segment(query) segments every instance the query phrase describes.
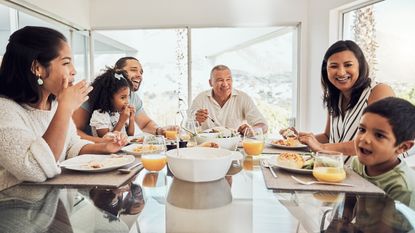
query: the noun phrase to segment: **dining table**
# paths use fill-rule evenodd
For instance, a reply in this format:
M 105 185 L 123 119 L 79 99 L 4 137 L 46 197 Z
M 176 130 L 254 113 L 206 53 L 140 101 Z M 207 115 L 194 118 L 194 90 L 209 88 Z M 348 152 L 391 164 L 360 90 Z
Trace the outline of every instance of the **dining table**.
M 415 212 L 412 207 L 391 199 L 380 193 L 362 193 L 324 190 L 274 189 L 267 187 L 265 180 L 265 168 L 261 165 L 261 161 L 284 151 L 292 151 L 268 146 L 264 154 L 253 157 L 243 156 L 243 159 L 233 161 L 225 178 L 209 182 L 188 182 L 175 178 L 167 166 L 159 172 L 152 172 L 142 169 L 121 186 L 114 188 L 92 185 L 18 185 L 0 192 L 0 232 L 86 232 L 112 232 L 151 233 L 174 232 L 182 233 L 251 232 L 265 233 L 270 232 L 288 233 L 307 232 L 388 232 L 415 232 Z M 274 169 L 277 176 L 284 174 L 282 170 Z

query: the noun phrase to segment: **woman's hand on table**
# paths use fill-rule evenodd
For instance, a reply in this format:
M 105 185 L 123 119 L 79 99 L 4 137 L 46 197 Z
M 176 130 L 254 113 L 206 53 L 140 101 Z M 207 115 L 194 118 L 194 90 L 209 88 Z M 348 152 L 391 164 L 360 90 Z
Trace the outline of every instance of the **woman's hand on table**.
M 310 150 L 315 151 L 320 151 L 324 150 L 323 145 L 323 144 L 318 141 L 314 135 L 315 134 L 309 133 L 299 132 L 298 135 L 298 139 L 301 143 L 306 144 L 309 148 Z

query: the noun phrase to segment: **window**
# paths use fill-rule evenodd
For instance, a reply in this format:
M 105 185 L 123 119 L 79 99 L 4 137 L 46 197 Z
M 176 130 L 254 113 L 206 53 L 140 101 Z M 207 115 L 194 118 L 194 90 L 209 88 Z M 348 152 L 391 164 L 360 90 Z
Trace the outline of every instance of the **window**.
M 27 11 L 24 12 L 19 10 L 20 8 L 16 6 L 17 10 L 0 4 L 0 63 L 3 54 L 5 53 L 6 46 L 8 43 L 8 39 L 12 32 L 20 28 L 27 26 L 40 26 L 52 28 L 61 32 L 67 39 L 72 48 L 74 59 L 73 61 L 78 74 L 75 77 L 75 81 L 89 78 L 89 51 L 88 44 L 89 37 L 86 33 L 78 31 L 61 23 L 56 22 L 53 20 L 45 18 L 33 12 Z
M 226 65 L 232 70 L 233 78 L 233 87 L 241 90 L 249 94 L 268 121 L 269 125 L 270 133 L 278 133 L 279 128 L 288 126 L 288 120 L 296 116 L 295 108 L 296 104 L 296 97 L 295 81 L 297 77 L 296 62 L 297 55 L 295 50 L 296 38 L 296 27 L 267 27 L 265 28 L 214 28 L 192 29 L 192 94 L 193 98 L 202 91 L 210 88 L 208 82 L 211 70 L 215 65 L 222 64 Z
M 192 99 L 199 93 L 210 88 L 208 82 L 210 71 L 214 65 L 225 64 L 231 68 L 234 79 L 234 87 L 248 93 L 254 100 L 269 122 L 272 131 L 288 125 L 288 120 L 296 116 L 296 107 L 297 53 L 296 49 L 297 39 L 297 27 L 266 27 L 264 28 L 196 28 L 124 30 L 94 31 L 94 69 L 98 71 L 108 65 L 112 66 L 119 57 L 128 55 L 137 57 L 142 63 L 144 71 L 143 82 L 139 92 L 144 102 L 145 108 L 151 117 L 160 125 L 174 124 L 177 110 L 189 107 L 188 98 Z M 189 55 L 191 59 L 191 67 L 187 63 Z M 179 97 L 184 101 L 179 108 Z M 191 55 L 187 50 L 188 45 L 191 49 Z M 187 39 L 191 35 L 189 46 Z M 191 74 L 186 73 L 190 68 Z M 187 87 L 190 82 L 192 87 Z
M 372 70 L 372 77 L 377 81 L 389 84 L 394 90 L 397 95 L 410 101 L 415 104 L 415 67 L 413 64 L 415 60 L 415 44 L 412 42 L 415 35 L 413 28 L 413 22 L 415 22 L 415 2 L 410 0 L 395 0 L 393 1 L 382 1 L 344 13 L 343 18 L 343 38 L 353 40 L 361 46 L 364 51 Z
M 98 47 L 95 43 L 94 64 L 95 70 L 99 71 L 108 66 L 113 66 L 118 59 L 124 56 L 133 56 L 140 60 L 144 71 L 142 83 L 138 92 L 143 101 L 145 109 L 148 115 L 160 125 L 172 125 L 176 123 L 176 114 L 178 110 L 179 97 L 187 102 L 187 64 L 183 63 L 187 60 L 187 44 L 186 29 L 146 29 L 144 30 L 124 30 L 96 31 L 94 34 L 95 42 L 98 42 Z
M 77 74 L 75 77 L 75 82 L 77 82 L 83 79 L 88 79 L 89 75 L 89 55 L 88 36 L 83 34 L 83 33 L 75 31 L 71 31 L 72 38 L 71 39 L 71 44 L 73 56 L 74 61 L 73 61 Z
M 6 47 L 9 37 L 11 33 L 10 12 L 9 14 L 10 9 L 8 7 L 0 5 L 0 62 L 1 62 L 4 52 L 5 54 Z

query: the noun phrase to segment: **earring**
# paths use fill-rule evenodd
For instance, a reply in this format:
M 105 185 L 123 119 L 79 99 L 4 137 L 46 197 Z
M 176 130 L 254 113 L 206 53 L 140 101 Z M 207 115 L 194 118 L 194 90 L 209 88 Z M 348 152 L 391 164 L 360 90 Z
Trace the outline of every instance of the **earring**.
M 41 86 L 43 85 L 43 80 L 42 80 L 40 75 L 37 75 L 38 79 L 37 80 L 38 85 Z

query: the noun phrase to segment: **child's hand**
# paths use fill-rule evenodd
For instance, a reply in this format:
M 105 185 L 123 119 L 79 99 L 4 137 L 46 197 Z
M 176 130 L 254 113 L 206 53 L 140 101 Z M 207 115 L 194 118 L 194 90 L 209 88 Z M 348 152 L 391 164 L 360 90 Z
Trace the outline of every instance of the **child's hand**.
M 131 119 L 134 120 L 135 115 L 136 111 L 135 106 L 131 105 L 128 106 L 128 107 L 130 110 L 130 116 L 129 116 L 131 121 Z
M 74 85 L 69 85 L 69 80 L 65 77 L 62 84 L 62 88 L 57 95 L 57 100 L 60 105 L 65 107 L 72 112 L 79 108 L 82 103 L 89 99 L 88 95 L 90 91 L 91 92 L 93 88 L 84 80 L 81 81 Z
M 125 122 L 129 119 L 130 115 L 130 109 L 127 105 L 126 108 L 125 106 L 122 112 L 120 112 L 120 117 L 119 121 L 124 122 Z

